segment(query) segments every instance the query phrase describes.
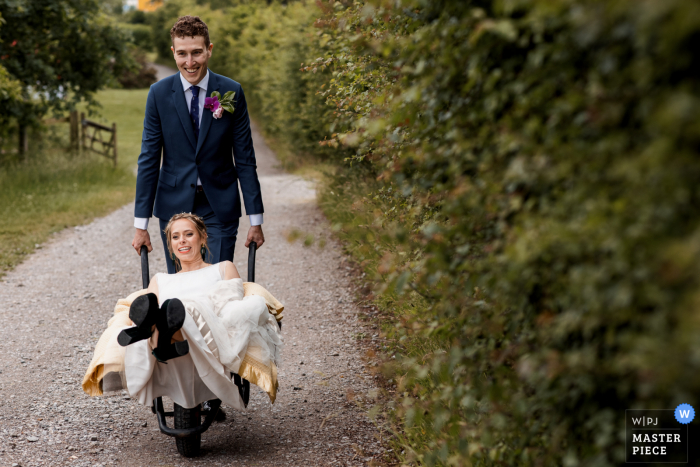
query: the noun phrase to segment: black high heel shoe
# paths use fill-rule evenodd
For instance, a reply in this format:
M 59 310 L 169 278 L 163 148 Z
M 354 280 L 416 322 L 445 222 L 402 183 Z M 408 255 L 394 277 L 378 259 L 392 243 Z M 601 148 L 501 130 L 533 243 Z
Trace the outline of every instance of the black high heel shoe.
M 157 319 L 160 309 L 158 305 L 158 300 L 155 294 L 149 293 L 138 297 L 133 301 L 130 307 L 129 316 L 136 326 L 122 330 L 118 336 L 118 343 L 122 346 L 126 346 L 139 341 L 150 338 L 152 331 L 152 326 L 156 324 Z
M 180 342 L 171 343 L 173 334 L 179 330 L 184 323 L 186 314 L 185 307 L 179 299 L 171 299 L 164 302 L 156 324 L 159 332 L 157 349 L 153 349 L 152 353 L 159 362 L 167 363 L 167 360 L 186 355 L 189 351 L 189 346 L 187 340 Z

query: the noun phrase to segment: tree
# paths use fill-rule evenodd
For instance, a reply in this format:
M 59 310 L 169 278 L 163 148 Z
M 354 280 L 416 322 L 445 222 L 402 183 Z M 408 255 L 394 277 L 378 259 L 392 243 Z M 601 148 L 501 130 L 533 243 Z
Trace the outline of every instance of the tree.
M 113 80 L 113 76 L 134 65 L 127 51 L 127 41 L 123 34 L 107 17 L 97 0 L 17 0 L 0 2 L 0 14 L 6 26 L 0 29 L 0 63 L 22 86 L 23 104 L 0 109 L 1 118 L 15 117 L 21 133 L 26 126 L 35 124 L 38 119 L 49 111 L 57 113 L 73 109 L 78 102 L 85 100 L 91 105 L 95 104 L 94 93 Z
M 20 82 L 14 79 L 4 67 L 0 66 L 0 110 L 0 126 L 5 129 L 9 120 L 8 115 L 14 110 L 18 109 L 22 101 L 22 87 Z

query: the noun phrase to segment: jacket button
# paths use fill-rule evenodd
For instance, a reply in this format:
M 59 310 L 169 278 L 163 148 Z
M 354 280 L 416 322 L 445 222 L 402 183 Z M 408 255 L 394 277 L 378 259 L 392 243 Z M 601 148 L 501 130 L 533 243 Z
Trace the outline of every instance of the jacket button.
M 191 188 L 195 188 L 195 184 L 191 184 Z

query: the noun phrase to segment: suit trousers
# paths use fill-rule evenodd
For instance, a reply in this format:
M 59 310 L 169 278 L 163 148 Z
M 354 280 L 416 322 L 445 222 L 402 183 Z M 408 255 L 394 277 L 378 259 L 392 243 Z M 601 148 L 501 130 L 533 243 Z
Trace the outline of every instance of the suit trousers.
M 222 223 L 217 217 L 210 205 L 204 192 L 202 191 L 195 194 L 195 201 L 193 209 L 193 213 L 202 218 L 207 228 L 208 244 L 210 252 L 205 259 L 206 263 L 214 264 L 226 260 L 233 261 L 235 246 L 239 224 L 239 219 L 231 223 Z M 170 275 L 176 273 L 175 265 L 169 253 L 164 231 L 169 220 L 159 219 L 160 223 L 161 238 L 163 242 L 165 253 L 168 272 Z

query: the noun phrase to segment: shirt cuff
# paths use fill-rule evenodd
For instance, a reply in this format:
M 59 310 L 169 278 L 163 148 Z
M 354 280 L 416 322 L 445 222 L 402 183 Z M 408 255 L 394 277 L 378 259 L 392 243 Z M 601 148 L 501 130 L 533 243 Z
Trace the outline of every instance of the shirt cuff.
M 143 230 L 147 230 L 149 222 L 149 218 L 135 218 L 134 223 L 134 227 Z
M 251 226 L 258 226 L 263 224 L 263 214 L 251 214 L 253 215 L 249 215 L 250 223 Z

